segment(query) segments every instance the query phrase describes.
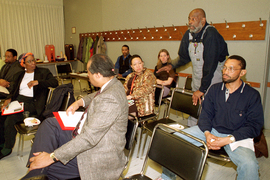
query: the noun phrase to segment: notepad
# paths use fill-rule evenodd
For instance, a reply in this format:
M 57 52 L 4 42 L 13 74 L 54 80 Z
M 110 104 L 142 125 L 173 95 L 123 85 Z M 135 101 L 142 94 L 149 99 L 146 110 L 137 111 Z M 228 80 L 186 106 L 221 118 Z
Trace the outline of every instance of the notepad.
M 4 93 L 5 94 L 9 94 L 9 91 L 7 90 L 8 89 L 2 86 L 0 86 L 0 92 Z
M 9 115 L 22 112 L 24 111 L 24 104 L 23 102 L 19 103 L 18 101 L 12 101 L 4 110 L 3 108 L 2 115 Z
M 69 116 L 67 116 L 66 111 L 59 111 L 57 112 L 53 112 L 53 113 L 57 120 L 59 124 L 63 131 L 64 130 L 74 130 L 74 129 L 81 118 L 84 112 L 76 112 L 72 115 L 70 112 Z M 85 120 L 87 116 L 85 115 L 83 120 Z

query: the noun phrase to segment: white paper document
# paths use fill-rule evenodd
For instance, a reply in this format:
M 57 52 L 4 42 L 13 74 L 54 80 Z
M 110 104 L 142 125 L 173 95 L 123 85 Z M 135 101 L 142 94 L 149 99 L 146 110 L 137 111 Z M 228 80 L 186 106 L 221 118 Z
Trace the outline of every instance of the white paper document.
M 7 115 L 16 113 L 23 112 L 24 110 L 24 105 L 23 101 L 22 103 L 20 103 L 17 101 L 13 101 L 3 110 L 2 115 Z
M 54 114 L 62 129 L 65 130 L 72 130 L 74 129 L 81 118 L 84 112 L 76 112 L 73 114 L 70 113 L 69 116 L 67 116 L 66 111 L 57 111 L 59 112 L 54 112 Z M 84 119 L 82 120 L 83 122 L 86 118 L 87 116 L 85 113 Z
M 7 94 L 9 94 L 9 91 L 7 90 L 8 89 L 2 86 L 0 86 L 0 92 Z
M 253 152 L 254 150 L 254 145 L 253 138 L 247 138 L 249 139 L 245 139 L 238 141 L 237 141 L 233 143 L 231 143 L 229 144 L 232 151 L 233 151 L 240 146 L 251 149 Z

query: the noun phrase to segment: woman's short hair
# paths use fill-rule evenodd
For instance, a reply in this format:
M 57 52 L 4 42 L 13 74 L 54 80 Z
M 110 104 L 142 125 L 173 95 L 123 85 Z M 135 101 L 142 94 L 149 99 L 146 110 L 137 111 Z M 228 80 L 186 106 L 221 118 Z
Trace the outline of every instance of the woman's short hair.
M 136 54 L 132 56 L 131 55 L 130 65 L 132 65 L 132 60 L 135 58 L 140 58 L 142 62 L 143 62 L 142 58 L 138 55 Z
M 114 65 L 112 61 L 107 55 L 103 54 L 96 54 L 92 56 L 89 61 L 91 61 L 91 63 L 89 67 L 89 70 L 92 74 L 99 73 L 104 77 L 110 77 L 115 75 L 114 70 Z

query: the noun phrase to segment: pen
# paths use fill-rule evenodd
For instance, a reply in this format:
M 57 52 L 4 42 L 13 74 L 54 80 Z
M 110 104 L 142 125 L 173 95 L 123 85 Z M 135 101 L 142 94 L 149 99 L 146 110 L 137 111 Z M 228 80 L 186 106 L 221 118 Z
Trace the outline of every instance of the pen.
M 8 109 L 8 106 L 12 103 L 10 103 L 5 107 L 2 109 L 4 110 Z

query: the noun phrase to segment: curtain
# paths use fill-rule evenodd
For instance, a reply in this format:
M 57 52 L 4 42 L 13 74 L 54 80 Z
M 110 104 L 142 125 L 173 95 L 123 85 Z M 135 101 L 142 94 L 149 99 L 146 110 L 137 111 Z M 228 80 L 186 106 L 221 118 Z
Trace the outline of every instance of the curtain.
M 28 52 L 32 52 L 35 56 L 35 58 L 44 59 L 43 57 L 45 53 L 45 45 L 49 45 L 51 44 L 55 46 L 55 56 L 60 55 L 61 50 L 64 54 L 64 23 L 63 6 L 51 5 L 39 4 L 35 3 L 19 2 L 12 2 L 5 0 L 0 0 L 0 41 L 1 53 L 3 57 L 6 50 L 10 48 L 17 50 L 18 56 L 22 53 Z

